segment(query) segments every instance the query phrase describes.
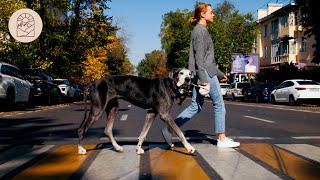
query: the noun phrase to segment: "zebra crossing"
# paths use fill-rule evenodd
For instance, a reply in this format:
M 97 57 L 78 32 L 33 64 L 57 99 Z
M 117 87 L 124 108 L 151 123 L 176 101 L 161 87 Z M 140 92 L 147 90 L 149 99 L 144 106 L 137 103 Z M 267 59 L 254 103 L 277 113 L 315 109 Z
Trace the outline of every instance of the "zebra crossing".
M 225 179 L 227 180 L 260 179 L 270 180 L 283 179 L 305 179 L 309 180 L 320 179 L 320 144 L 286 144 L 244 143 L 238 148 L 217 148 L 214 144 L 198 143 L 191 144 L 197 149 L 195 154 L 189 155 L 182 146 L 178 146 L 171 151 L 165 144 L 150 144 L 144 147 L 145 151 L 145 155 L 137 155 L 135 151 L 136 145 L 127 144 L 123 145 L 124 149 L 123 153 L 115 152 L 110 144 L 89 144 L 84 146 L 88 151 L 86 155 L 77 155 L 77 145 L 73 144 L 51 145 L 22 145 L 10 146 L 0 145 L 0 179 L 52 179 L 56 180 L 65 179 L 101 180 L 112 179 L 132 180 L 139 179 Z

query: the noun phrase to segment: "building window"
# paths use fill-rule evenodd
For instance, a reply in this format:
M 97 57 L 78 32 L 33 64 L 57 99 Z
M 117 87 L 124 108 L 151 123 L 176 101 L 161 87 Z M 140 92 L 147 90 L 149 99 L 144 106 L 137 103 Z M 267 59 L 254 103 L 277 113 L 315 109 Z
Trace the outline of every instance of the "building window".
M 273 58 L 279 55 L 278 53 L 279 47 L 278 43 L 274 43 L 273 45 L 272 43 L 271 50 L 271 57 Z
M 306 51 L 306 47 L 307 41 L 305 37 L 301 37 L 300 51 L 301 52 L 305 52 Z
M 280 28 L 283 28 L 288 27 L 288 15 L 283 15 L 285 16 L 280 17 Z
M 265 46 L 263 55 L 264 59 L 267 59 L 267 46 L 266 48 Z
M 263 33 L 264 37 L 267 37 L 268 35 L 268 25 L 264 25 L 264 29 Z
M 277 20 L 271 22 L 272 27 L 271 31 L 272 35 L 272 39 L 277 39 L 278 37 L 279 22 L 278 18 Z
M 288 52 L 288 48 L 287 50 L 288 45 L 288 41 L 283 41 L 279 43 L 281 44 L 279 46 L 280 54 L 281 55 L 286 55 Z

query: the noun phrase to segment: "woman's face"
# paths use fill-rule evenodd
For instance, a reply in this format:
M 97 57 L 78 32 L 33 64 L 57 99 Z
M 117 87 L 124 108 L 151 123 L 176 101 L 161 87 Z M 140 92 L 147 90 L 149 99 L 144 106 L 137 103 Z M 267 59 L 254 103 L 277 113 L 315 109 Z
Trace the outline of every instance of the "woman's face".
M 253 59 L 251 58 L 249 58 L 248 61 L 251 65 L 253 63 Z
M 207 11 L 202 13 L 201 12 L 202 17 L 207 21 L 205 22 L 213 22 L 215 15 L 214 14 L 211 6 L 207 6 Z

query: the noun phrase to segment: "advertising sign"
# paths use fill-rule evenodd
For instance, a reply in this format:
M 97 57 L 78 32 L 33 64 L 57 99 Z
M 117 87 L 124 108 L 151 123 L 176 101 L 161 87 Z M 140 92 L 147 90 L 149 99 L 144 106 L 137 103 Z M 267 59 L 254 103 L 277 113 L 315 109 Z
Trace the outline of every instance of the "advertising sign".
M 234 74 L 240 73 L 253 74 L 259 73 L 259 63 L 258 54 L 244 54 L 236 53 L 232 55 L 231 73 Z

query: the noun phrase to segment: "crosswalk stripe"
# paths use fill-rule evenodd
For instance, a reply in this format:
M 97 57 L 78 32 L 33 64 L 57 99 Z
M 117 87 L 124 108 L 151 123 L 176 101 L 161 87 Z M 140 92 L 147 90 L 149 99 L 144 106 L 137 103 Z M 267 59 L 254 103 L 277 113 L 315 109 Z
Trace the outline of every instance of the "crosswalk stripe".
M 99 150 L 88 151 L 86 155 L 78 155 L 77 150 L 77 145 L 63 145 L 59 146 L 51 145 L 20 145 L 8 147 L 4 145 L 0 145 L 1 150 L 0 163 L 0 179 L 44 179 L 48 180 L 73 179 L 94 180 L 115 179 L 125 180 L 138 179 L 222 179 L 226 180 L 249 179 L 265 179 L 269 180 L 285 178 L 314 180 L 320 178 L 320 144 L 315 144 L 311 145 L 307 144 L 249 144 L 243 143 L 238 149 L 228 148 L 218 148 L 213 144 L 195 143 L 196 153 L 193 155 L 189 155 L 180 143 L 174 150 L 167 150 L 168 146 L 163 144 L 149 144 L 149 146 L 144 148 L 146 154 L 140 155 L 136 155 L 136 145 L 123 145 L 124 153 L 116 152 L 110 144 L 103 144 Z M 88 145 L 84 146 L 87 150 L 93 149 L 97 145 Z
M 187 153 L 186 148 L 177 148 L 173 151 L 162 148 L 157 145 L 156 147 L 150 146 L 150 166 L 152 177 L 152 179 L 199 179 L 203 180 L 210 179 L 194 158 L 194 157 L 190 155 L 186 155 Z
M 139 168 L 140 156 L 136 154 L 135 150 L 135 146 L 125 145 L 123 153 L 115 152 L 111 146 L 108 146 L 103 149 L 95 159 L 93 163 L 89 167 L 81 179 L 85 180 L 89 180 L 93 179 L 97 180 L 114 179 L 139 179 Z
M 221 177 L 225 180 L 256 179 L 254 180 L 263 179 L 273 180 L 276 179 L 281 179 L 281 178 L 264 168 L 260 165 L 251 160 L 232 148 L 218 148 L 210 144 L 195 144 L 194 146 L 199 153 Z
M 309 179 L 307 180 L 319 179 L 320 175 L 320 168 L 319 164 L 315 164 L 304 159 L 294 155 L 277 147 L 269 144 L 243 144 L 239 147 L 243 150 L 257 158 L 266 163 L 270 166 L 280 171 L 284 174 L 286 174 L 294 179 Z
M 306 144 L 276 144 L 276 146 L 280 147 L 287 150 L 300 155 L 304 157 L 317 162 L 320 163 L 320 148 L 318 147 Z
M 24 146 L 19 146 L 12 149 L 8 151 L 4 152 L 1 153 L 0 164 L 0 179 L 4 176 L 8 174 L 8 173 L 21 166 L 30 161 L 36 157 L 47 151 L 53 147 L 54 145 L 41 146 L 37 146 L 23 145 Z
M 29 167 L 11 179 L 17 180 L 34 179 L 58 180 L 67 179 L 80 167 L 80 166 L 86 158 L 90 155 L 92 151 L 88 151 L 86 155 L 78 155 L 77 150 L 77 145 L 65 145 L 51 152 L 45 157 L 37 162 L 32 166 Z M 93 149 L 96 145 L 88 145 L 83 147 L 87 149 Z

